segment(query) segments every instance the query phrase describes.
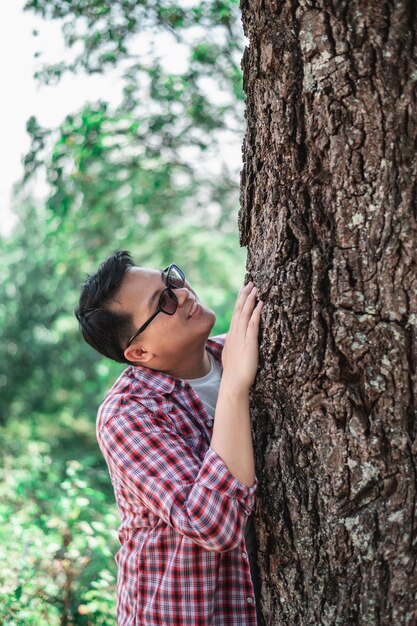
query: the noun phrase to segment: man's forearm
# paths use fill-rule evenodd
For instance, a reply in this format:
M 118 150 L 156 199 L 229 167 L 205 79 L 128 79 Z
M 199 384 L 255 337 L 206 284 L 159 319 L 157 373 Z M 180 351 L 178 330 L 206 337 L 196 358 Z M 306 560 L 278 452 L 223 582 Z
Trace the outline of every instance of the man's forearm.
M 216 408 L 211 444 L 212 449 L 220 456 L 233 476 L 248 487 L 253 486 L 255 479 L 255 470 L 249 408 L 249 390 L 237 390 L 233 382 L 223 376 L 221 380 Z

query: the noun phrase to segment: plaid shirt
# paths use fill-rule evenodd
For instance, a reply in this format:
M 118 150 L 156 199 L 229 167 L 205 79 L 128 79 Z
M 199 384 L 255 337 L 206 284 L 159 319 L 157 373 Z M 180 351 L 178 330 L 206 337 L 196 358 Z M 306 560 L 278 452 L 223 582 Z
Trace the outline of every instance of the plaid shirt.
M 244 536 L 247 519 L 253 510 L 258 479 L 249 488 L 234 477 L 221 458 L 210 446 L 213 424 L 199 399 L 187 381 L 140 366 L 129 366 L 124 370 L 99 407 L 97 419 L 97 440 L 108 467 L 121 519 L 118 535 L 121 546 L 115 557 L 118 566 L 117 597 L 117 626 L 253 626 L 257 624 L 254 591 Z M 223 336 L 207 339 L 206 347 L 220 362 L 224 340 Z

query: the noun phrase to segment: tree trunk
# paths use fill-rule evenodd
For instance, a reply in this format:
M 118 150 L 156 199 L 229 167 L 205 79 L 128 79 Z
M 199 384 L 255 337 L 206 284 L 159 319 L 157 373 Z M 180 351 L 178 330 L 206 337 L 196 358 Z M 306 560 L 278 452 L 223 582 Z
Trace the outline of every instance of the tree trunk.
M 262 587 L 261 607 L 267 625 L 417 625 L 416 516 L 416 427 L 417 231 L 416 172 L 417 123 L 416 0 L 376 1 L 241 0 L 244 30 L 249 40 L 242 62 L 247 103 L 247 126 L 241 184 L 240 243 L 248 248 L 248 273 L 265 301 L 260 332 L 260 373 L 250 395 L 258 479 L 256 520 Z

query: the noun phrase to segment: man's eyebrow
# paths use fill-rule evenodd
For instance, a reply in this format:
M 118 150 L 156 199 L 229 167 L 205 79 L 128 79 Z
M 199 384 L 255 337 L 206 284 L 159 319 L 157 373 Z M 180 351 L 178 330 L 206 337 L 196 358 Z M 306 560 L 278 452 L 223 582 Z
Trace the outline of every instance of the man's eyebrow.
M 156 300 L 157 295 L 161 293 L 163 289 L 159 288 L 152 294 L 148 301 L 148 309 L 151 309 L 153 305 L 155 298 Z M 164 274 L 163 270 L 160 270 L 160 273 L 162 281 L 164 283 L 164 287 L 165 289 Z

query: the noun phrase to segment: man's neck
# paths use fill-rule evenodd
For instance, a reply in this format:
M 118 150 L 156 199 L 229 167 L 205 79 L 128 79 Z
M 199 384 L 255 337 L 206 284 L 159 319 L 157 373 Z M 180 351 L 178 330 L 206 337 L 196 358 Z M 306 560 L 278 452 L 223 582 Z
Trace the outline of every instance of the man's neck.
M 202 352 L 192 355 L 190 359 L 181 363 L 181 367 L 176 368 L 175 371 L 165 371 L 165 373 L 177 378 L 186 379 L 195 379 L 203 377 L 209 373 L 211 368 L 211 362 L 206 348 L 204 347 Z

